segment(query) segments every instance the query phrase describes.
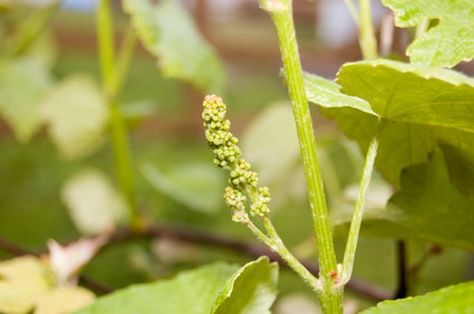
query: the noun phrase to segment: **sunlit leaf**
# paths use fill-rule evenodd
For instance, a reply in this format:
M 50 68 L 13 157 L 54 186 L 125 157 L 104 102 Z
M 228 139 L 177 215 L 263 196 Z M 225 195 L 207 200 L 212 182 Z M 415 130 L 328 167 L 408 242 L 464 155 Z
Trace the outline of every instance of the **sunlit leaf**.
M 0 312 L 5 313 L 26 313 L 32 310 L 35 305 L 43 296 L 47 294 L 50 289 L 50 285 L 47 280 L 47 268 L 37 258 L 28 256 L 4 261 L 0 263 Z
M 410 313 L 470 313 L 474 307 L 474 282 L 471 281 L 448 287 L 419 296 L 396 300 L 384 301 L 377 304 L 377 306 L 361 312 L 365 314 L 387 314 Z
M 178 202 L 192 209 L 206 213 L 214 213 L 224 206 L 222 196 L 225 184 L 225 181 L 220 172 L 207 163 L 187 162 L 188 163 L 173 166 L 165 171 L 161 170 L 150 163 L 145 163 L 142 167 L 142 173 L 147 180 L 151 183 L 154 188 L 164 193 Z
M 23 142 L 28 140 L 37 131 L 41 124 L 41 119 L 39 113 L 39 107 L 42 99 L 52 84 L 52 79 L 46 67 L 35 59 L 31 58 L 21 58 L 6 62 L 0 63 L 0 113 L 7 121 L 13 130 L 18 140 Z
M 474 156 L 470 143 L 474 135 L 473 121 L 474 117 L 474 80 L 450 70 L 438 69 L 385 60 L 350 63 L 343 66 L 338 74 L 337 81 L 342 87 L 341 92 L 351 96 L 363 99 L 369 103 L 373 111 L 385 121 L 385 126 L 380 135 L 380 146 L 376 164 L 379 171 L 393 184 L 398 185 L 401 170 L 410 165 L 426 161 L 430 152 L 436 148 L 438 142 L 454 146 L 466 154 Z M 343 107 L 329 103 L 322 110 L 329 117 L 334 119 L 349 138 L 356 140 L 364 152 L 377 128 L 377 118 L 353 105 Z
M 71 313 L 92 303 L 95 298 L 94 294 L 88 290 L 80 287 L 60 287 L 39 299 L 34 314 L 62 314 Z
M 414 41 L 407 49 L 407 53 L 413 63 L 420 63 L 435 66 L 444 66 L 451 67 L 462 61 L 468 61 L 474 58 L 474 34 L 472 30 L 474 27 L 474 2 L 469 0 L 431 1 L 433 0 L 382 0 L 384 4 L 394 11 L 397 26 L 402 27 L 411 27 L 416 26 L 423 22 L 425 19 L 436 20 L 438 23 Z
M 274 263 L 270 263 L 267 257 L 263 257 L 255 261 L 248 263 L 237 271 L 228 281 L 217 297 L 213 307 L 212 314 L 239 314 L 243 313 L 250 314 L 261 314 L 270 313 L 270 308 L 276 298 L 277 293 L 278 269 L 278 264 Z
M 218 263 L 210 265 L 203 266 L 194 270 L 183 272 L 172 279 L 159 281 L 155 283 L 136 285 L 116 292 L 98 299 L 97 302 L 86 308 L 77 312 L 77 314 L 127 314 L 131 313 L 150 314 L 209 314 L 213 305 L 215 298 L 226 282 L 238 268 L 237 266 Z
M 62 199 L 66 204 L 72 219 L 75 224 L 80 231 L 86 234 L 94 234 L 112 230 L 118 224 L 122 223 L 127 220 L 127 208 L 124 201 L 104 174 L 96 170 L 91 169 L 87 169 L 80 172 L 68 180 L 65 184 L 62 190 Z
M 93 151 L 103 140 L 103 133 L 108 121 L 108 110 L 104 102 L 99 89 L 93 80 L 86 76 L 75 76 L 66 79 L 48 93 L 42 104 L 41 113 L 42 117 L 48 125 L 48 130 L 51 137 L 61 153 L 67 158 L 76 158 L 81 157 Z
M 224 74 L 222 66 L 213 50 L 199 33 L 191 17 L 178 1 L 164 0 L 155 5 L 149 0 L 123 0 L 124 10 L 131 15 L 133 25 L 146 49 L 152 54 L 158 58 L 158 63 L 164 75 L 170 77 L 189 81 L 199 88 L 207 92 L 218 93 L 223 89 Z

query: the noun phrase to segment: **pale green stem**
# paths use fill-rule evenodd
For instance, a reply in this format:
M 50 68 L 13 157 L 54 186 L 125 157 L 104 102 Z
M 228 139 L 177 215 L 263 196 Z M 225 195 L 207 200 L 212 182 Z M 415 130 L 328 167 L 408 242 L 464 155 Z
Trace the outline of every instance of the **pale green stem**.
M 117 177 L 120 190 L 126 201 L 130 216 L 130 223 L 133 228 L 138 228 L 140 223 L 140 217 L 136 202 L 135 194 L 134 175 L 133 167 L 129 145 L 127 128 L 121 112 L 119 104 L 116 99 L 117 94 L 127 71 L 135 44 L 134 38 L 129 45 L 126 40 L 119 58 L 120 64 L 116 63 L 112 18 L 109 0 L 101 0 L 98 7 L 97 18 L 97 30 L 101 69 L 105 99 L 109 108 L 110 118 L 110 132 L 114 153 Z
M 379 140 L 378 138 L 381 131 L 380 127 L 379 130 L 370 143 L 367 153 L 357 196 L 349 233 L 346 245 L 343 262 L 341 276 L 339 285 L 342 286 L 346 284 L 350 279 L 352 274 L 355 257 L 359 235 L 363 215 L 363 211 L 365 203 L 366 195 L 371 179 L 378 148 Z
M 136 47 L 137 39 L 133 27 L 129 26 L 125 34 L 120 50 L 119 54 L 117 58 L 117 64 L 115 69 L 115 73 L 108 89 L 108 93 L 111 95 L 117 96 L 117 94 L 121 89 L 123 85 L 129 70 L 131 60 Z
M 371 13 L 371 7 L 370 0 L 359 0 L 359 41 L 362 53 L 364 59 L 373 59 L 377 58 L 378 54 L 377 43 L 374 30 Z
M 298 136 L 305 174 L 309 200 L 313 218 L 320 270 L 320 279 L 322 283 L 322 291 L 320 295 L 320 300 L 325 313 L 342 313 L 342 293 L 334 290 L 334 283 L 331 275 L 337 268 L 332 236 L 328 215 L 326 201 L 317 152 L 315 139 L 310 111 L 303 83 L 302 72 L 292 13 L 292 0 L 260 0 L 261 7 L 269 12 L 274 22 L 277 33 L 293 112 Z
M 296 272 L 311 289 L 318 294 L 321 292 L 321 284 L 317 278 L 311 274 L 308 270 L 287 248 L 282 240 L 268 217 L 264 217 L 262 221 L 269 238 L 271 239 L 272 243 L 271 247 L 288 265 L 294 272 Z
M 354 20 L 354 21 L 358 26 L 359 22 L 359 18 L 358 13 L 354 5 L 354 4 L 353 0 L 344 0 L 345 3 L 351 15 Z

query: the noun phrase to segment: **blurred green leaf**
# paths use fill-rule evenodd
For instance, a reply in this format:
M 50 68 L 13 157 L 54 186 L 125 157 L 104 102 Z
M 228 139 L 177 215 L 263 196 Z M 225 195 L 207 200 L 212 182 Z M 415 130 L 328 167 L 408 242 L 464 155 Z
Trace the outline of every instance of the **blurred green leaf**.
M 472 30 L 474 27 L 474 2 L 469 0 L 431 1 L 433 0 L 382 0 L 383 4 L 393 10 L 396 20 L 396 25 L 400 27 L 413 27 L 423 23 L 425 19 L 438 20 L 438 24 L 432 27 L 413 42 L 407 49 L 407 54 L 410 58 L 411 62 L 425 64 L 433 66 L 443 66 L 452 67 L 462 61 L 468 61 L 474 58 L 474 34 Z
M 158 63 L 164 75 L 170 77 L 189 81 L 199 88 L 207 92 L 218 93 L 223 89 L 224 77 L 223 69 L 218 58 L 210 46 L 197 31 L 192 19 L 187 12 L 177 1 L 167 0 L 160 1 L 157 5 L 153 5 L 150 0 L 123 0 L 124 10 L 131 15 L 132 23 L 146 49 L 159 59 Z
M 398 185 L 401 170 L 410 165 L 426 161 L 429 153 L 435 149 L 438 142 L 453 146 L 470 158 L 470 162 L 474 162 L 474 152 L 470 144 L 474 137 L 474 127 L 472 123 L 474 116 L 474 80 L 450 70 L 432 68 L 385 60 L 374 60 L 346 64 L 341 69 L 336 80 L 342 87 L 341 92 L 354 97 L 358 97 L 369 102 L 373 111 L 387 122 L 381 133 L 379 151 L 376 162 L 377 168 L 389 182 Z M 377 118 L 360 110 L 355 106 L 343 107 L 329 103 L 322 110 L 328 117 L 333 118 L 348 137 L 357 141 L 364 152 L 377 128 Z
M 178 202 L 194 210 L 205 213 L 214 213 L 224 206 L 222 197 L 225 184 L 223 176 L 213 167 L 207 163 L 194 162 L 190 161 L 182 164 L 173 166 L 165 171 L 162 171 L 150 163 L 143 164 L 141 171 L 143 175 L 154 188 L 164 193 Z
M 77 158 L 82 157 L 96 149 L 103 140 L 103 133 L 108 121 L 108 110 L 102 98 L 101 93 L 95 82 L 87 76 L 74 76 L 66 79 L 48 93 L 41 106 L 41 113 L 42 117 L 48 125 L 48 131 L 53 141 L 65 158 Z
M 75 224 L 80 231 L 85 234 L 96 234 L 105 231 L 109 231 L 119 224 L 124 223 L 127 219 L 127 205 L 105 175 L 99 171 L 91 169 L 86 169 L 76 174 L 65 183 L 62 190 L 62 199 L 66 204 L 72 219 Z
M 270 263 L 267 257 L 261 257 L 258 260 L 248 263 L 237 271 L 228 281 L 217 297 L 213 306 L 211 314 L 261 314 L 270 313 L 270 308 L 275 300 L 277 295 L 278 268 L 278 264 L 274 263 Z
M 50 289 L 50 285 L 46 279 L 47 269 L 39 259 L 29 256 L 25 256 L 4 261 L 0 263 L 0 312 L 5 313 L 27 313 L 31 311 L 35 305 L 43 296 L 47 294 Z
M 377 306 L 362 312 L 366 314 L 405 313 L 471 313 L 474 306 L 474 283 L 473 281 L 448 287 L 420 296 L 403 299 L 386 301 L 377 304 Z
M 95 298 L 94 294 L 88 290 L 80 287 L 60 287 L 39 299 L 34 314 L 62 314 L 71 313 L 79 309 L 92 303 Z
M 217 295 L 226 282 L 238 268 L 238 266 L 219 263 L 209 265 L 200 267 L 194 270 L 183 272 L 172 279 L 159 281 L 155 283 L 136 285 L 116 292 L 104 297 L 99 298 L 97 302 L 86 308 L 77 312 L 77 314 L 107 314 L 109 313 L 120 314 L 138 313 L 143 314 L 206 314 L 210 313 L 213 303 Z
M 0 67 L 0 113 L 7 121 L 13 130 L 18 140 L 24 142 L 30 139 L 33 134 L 37 131 L 41 123 L 41 119 L 39 115 L 39 106 L 43 97 L 50 87 L 52 83 L 52 79 L 46 67 L 35 59 L 26 57 L 1 62 Z
M 246 130 L 242 138 L 242 150 L 245 157 L 258 171 L 263 184 L 267 185 L 282 177 L 282 174 L 294 165 L 299 157 L 299 149 L 295 126 L 290 105 L 286 103 L 279 103 L 271 106 L 258 116 Z

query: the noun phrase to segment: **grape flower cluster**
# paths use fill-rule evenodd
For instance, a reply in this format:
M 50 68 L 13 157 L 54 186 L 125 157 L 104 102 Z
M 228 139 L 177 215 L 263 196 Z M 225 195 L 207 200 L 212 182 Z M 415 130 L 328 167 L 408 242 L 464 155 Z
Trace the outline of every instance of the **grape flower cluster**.
M 203 103 L 203 107 L 202 118 L 204 122 L 205 131 L 205 135 L 209 145 L 214 155 L 214 164 L 219 167 L 230 171 L 229 180 L 228 179 L 229 186 L 225 188 L 224 198 L 227 204 L 233 211 L 233 220 L 237 222 L 246 223 L 250 220 L 246 210 L 247 205 L 251 205 L 249 211 L 252 216 L 263 217 L 267 216 L 270 211 L 269 205 L 271 197 L 268 187 L 258 187 L 258 180 L 257 173 L 251 169 L 251 165 L 243 158 L 240 148 L 237 146 L 238 140 L 230 131 L 231 122 L 226 117 L 226 106 L 220 97 L 213 95 L 207 95 Z

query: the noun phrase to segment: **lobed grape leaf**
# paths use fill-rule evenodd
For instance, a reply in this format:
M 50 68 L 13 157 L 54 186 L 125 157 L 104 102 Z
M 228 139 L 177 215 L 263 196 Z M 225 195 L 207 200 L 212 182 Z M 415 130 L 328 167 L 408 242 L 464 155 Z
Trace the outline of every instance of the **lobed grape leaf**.
M 474 236 L 471 230 L 474 223 L 474 213 L 472 209 L 474 205 L 474 196 L 468 196 L 459 191 L 450 179 L 443 153 L 439 149 L 430 155 L 429 161 L 425 163 L 411 166 L 403 171 L 400 190 L 390 200 L 386 209 L 370 211 L 366 212 L 363 225 L 363 231 L 365 235 L 388 236 L 398 238 L 424 240 L 436 243 L 459 247 L 465 249 L 474 250 Z
M 468 61 L 474 58 L 474 34 L 471 29 L 474 29 L 474 2 L 469 0 L 444 0 L 440 1 L 424 0 L 382 0 L 383 4 L 388 7 L 394 12 L 396 25 L 400 27 L 411 27 L 416 26 L 423 22 L 425 19 L 438 21 L 437 25 L 432 27 L 413 42 L 407 49 L 407 54 L 410 58 L 411 62 L 435 66 L 443 66 L 452 67 L 462 61 Z
M 474 306 L 474 282 L 470 281 L 431 292 L 421 296 L 411 297 L 403 299 L 384 301 L 379 303 L 374 307 L 368 309 L 362 312 L 363 314 L 418 313 L 471 313 Z
M 184 8 L 177 1 L 167 0 L 161 1 L 156 6 L 149 0 L 123 0 L 124 11 L 131 15 L 132 23 L 145 48 L 152 54 L 157 57 L 159 65 L 164 76 L 181 79 L 192 83 L 197 87 L 209 93 L 218 93 L 222 90 L 224 81 L 224 74 L 222 66 L 217 56 L 211 47 L 198 32 L 191 18 Z
M 347 105 L 334 104 L 328 96 L 322 110 L 324 114 L 333 119 L 348 137 L 358 142 L 364 152 L 378 127 L 378 119 L 385 120 L 385 126 L 381 132 L 379 152 L 376 162 L 376 167 L 388 181 L 398 186 L 401 170 L 409 165 L 426 161 L 429 154 L 440 144 L 452 146 L 467 156 L 467 163 L 474 163 L 474 149 L 470 144 L 474 139 L 474 80 L 451 70 L 433 68 L 386 60 L 372 60 L 345 64 L 338 73 L 337 83 L 341 85 L 341 92 L 352 97 L 346 99 Z M 376 115 L 366 113 L 356 102 L 360 103 L 361 99 L 369 103 L 372 110 Z M 305 83 L 308 95 L 313 82 L 310 76 L 306 76 Z M 453 180 L 463 180 L 453 172 Z M 322 88 L 314 93 L 325 93 Z

